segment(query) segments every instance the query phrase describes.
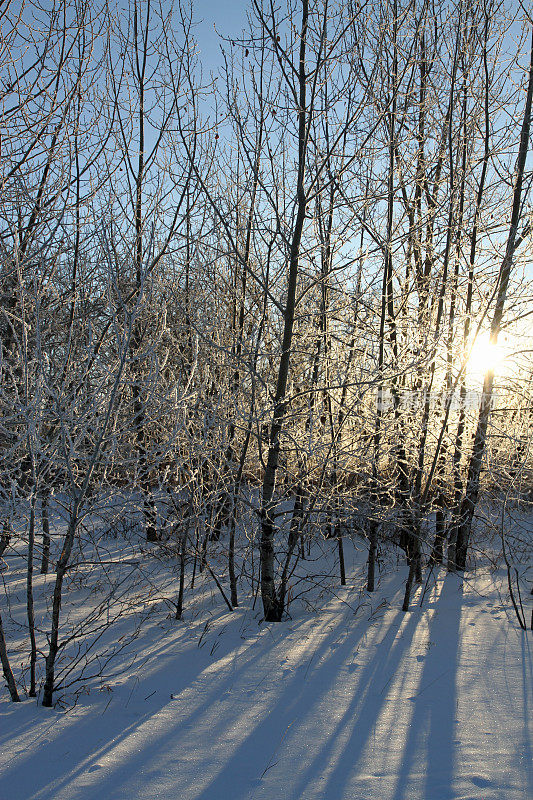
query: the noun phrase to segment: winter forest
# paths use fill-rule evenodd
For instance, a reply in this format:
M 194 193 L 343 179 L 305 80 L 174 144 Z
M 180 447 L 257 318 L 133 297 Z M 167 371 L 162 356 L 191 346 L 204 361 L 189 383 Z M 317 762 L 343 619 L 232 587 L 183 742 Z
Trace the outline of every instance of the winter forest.
M 0 800 L 148 799 L 221 800 L 526 800 L 533 795 L 533 653 L 533 233 L 532 229 L 533 17 L 526 3 L 478 0 L 247 0 L 235 30 L 218 30 L 216 63 L 202 50 L 200 9 L 182 0 L 3 0 L 0 4 L 0 654 Z

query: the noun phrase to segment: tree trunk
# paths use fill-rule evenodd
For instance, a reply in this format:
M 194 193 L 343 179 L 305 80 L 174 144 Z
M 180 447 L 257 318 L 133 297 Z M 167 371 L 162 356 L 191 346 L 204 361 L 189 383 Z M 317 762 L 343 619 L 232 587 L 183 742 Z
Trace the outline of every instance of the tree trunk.
M 27 581 L 26 589 L 27 601 L 27 614 L 30 642 L 30 682 L 29 697 L 36 697 L 36 667 L 37 653 L 35 631 L 35 621 L 33 591 L 33 567 L 35 535 L 35 515 L 36 495 L 33 494 L 30 501 L 30 512 L 28 540 Z
M 42 705 L 46 707 L 51 707 L 53 703 L 53 695 L 55 688 L 55 663 L 59 647 L 59 629 L 63 582 L 67 569 L 74 541 L 78 520 L 79 504 L 75 502 L 61 554 L 56 566 L 56 577 L 54 587 L 52 609 L 52 621 L 49 642 L 49 651 L 45 661 L 45 680 Z
M 3 628 L 1 614 L 0 616 L 0 660 L 2 664 L 3 672 L 11 698 L 13 702 L 20 702 L 20 697 L 19 697 L 16 685 L 7 654 L 7 650 Z
M 522 207 L 522 188 L 530 135 L 533 92 L 533 25 L 532 28 L 528 87 L 522 125 L 519 151 L 515 175 L 511 221 L 506 250 L 499 273 L 498 286 L 495 309 L 491 324 L 490 341 L 493 346 L 497 343 L 502 321 L 515 251 L 526 235 L 525 231 L 519 236 L 518 231 Z M 455 558 L 455 565 L 458 570 L 465 571 L 467 558 L 473 518 L 478 498 L 481 468 L 485 451 L 487 431 L 492 401 L 494 378 L 494 370 L 489 370 L 485 376 L 473 449 L 469 465 L 465 494 L 460 509 Z
M 180 570 L 179 587 L 175 618 L 178 620 L 182 620 L 184 594 L 185 574 L 186 546 L 187 544 L 188 528 L 184 522 L 184 528 L 180 537 Z
M 377 545 L 377 541 L 379 522 L 376 520 L 370 520 L 369 543 L 368 567 L 367 572 L 367 591 L 372 593 L 375 589 L 375 568 Z
M 11 537 L 11 528 L 9 519 L 6 519 L 3 524 L 2 532 L 0 535 L 0 557 L 1 557 L 9 545 Z
M 274 404 L 273 418 L 270 431 L 269 446 L 262 493 L 260 559 L 261 581 L 261 592 L 265 621 L 280 621 L 284 610 L 283 601 L 277 594 L 275 582 L 274 538 L 275 528 L 273 514 L 276 503 L 273 499 L 280 451 L 280 437 L 287 410 L 286 393 L 289 371 L 294 322 L 300 246 L 304 224 L 307 199 L 304 186 L 307 138 L 306 112 L 306 64 L 305 60 L 308 17 L 308 0 L 302 0 L 302 17 L 300 41 L 299 76 L 298 143 L 299 149 L 297 195 L 297 211 L 290 250 L 287 296 L 284 313 L 284 324 L 281 356 L 278 373 Z
M 47 574 L 49 567 L 50 545 L 49 509 L 48 504 L 48 497 L 44 494 L 41 499 L 41 515 L 43 538 L 43 544 L 41 564 L 40 570 L 41 574 Z

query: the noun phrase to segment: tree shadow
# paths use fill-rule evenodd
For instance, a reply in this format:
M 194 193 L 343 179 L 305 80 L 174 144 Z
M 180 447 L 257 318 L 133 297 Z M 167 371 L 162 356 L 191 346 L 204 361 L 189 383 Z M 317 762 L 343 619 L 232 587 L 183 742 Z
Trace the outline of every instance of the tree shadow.
M 406 617 L 403 612 L 397 612 L 390 621 L 386 630 L 376 648 L 376 652 L 358 677 L 356 684 L 351 686 L 352 698 L 340 719 L 322 745 L 319 752 L 301 775 L 290 795 L 295 800 L 305 797 L 307 791 L 330 764 L 333 757 L 332 750 L 335 746 L 337 738 L 342 734 L 349 735 L 343 750 L 330 773 L 324 789 L 324 796 L 331 800 L 342 796 L 345 785 L 355 770 L 375 726 L 377 718 L 387 700 L 387 685 L 394 676 L 397 666 L 403 655 L 410 647 L 418 620 L 417 615 L 411 615 L 404 626 L 400 637 L 397 636 Z
M 533 661 L 530 646 L 528 631 L 521 631 L 522 641 L 522 677 L 523 715 L 523 762 L 526 766 L 526 777 L 529 797 L 533 797 L 533 749 L 531 741 L 531 703 L 533 695 Z M 523 766 L 522 762 L 518 766 Z
M 409 699 L 413 704 L 413 711 L 403 753 L 393 800 L 408 800 L 412 795 L 412 780 L 424 783 L 423 797 L 443 800 L 453 800 L 455 796 L 453 787 L 454 773 L 457 696 L 456 684 L 459 661 L 461 606 L 458 597 L 462 598 L 462 583 L 458 588 L 456 576 L 448 575 L 444 580 L 430 621 L 428 647 L 418 691 Z
M 234 798 L 247 796 L 236 791 L 235 775 L 240 774 L 243 780 L 238 782 L 243 793 L 246 786 L 259 787 L 265 778 L 264 788 L 268 788 L 268 771 L 276 766 L 281 755 L 281 749 L 292 737 L 292 725 L 296 731 L 307 716 L 316 721 L 317 710 L 330 692 L 334 682 L 346 680 L 345 667 L 357 644 L 364 635 L 368 623 L 366 619 L 339 644 L 332 649 L 332 641 L 338 637 L 339 631 L 337 626 L 324 638 L 314 654 L 315 667 L 306 671 L 299 686 L 289 684 L 256 727 L 223 766 L 218 775 L 198 797 L 202 800 L 217 800 L 230 796 Z M 286 788 L 287 796 L 301 799 L 306 796 L 306 788 L 314 783 L 324 763 L 328 762 L 330 747 L 335 741 L 339 729 L 345 725 L 352 715 L 349 707 L 342 718 L 324 740 L 319 752 L 302 775 L 298 770 L 299 779 L 297 784 L 292 790 L 289 785 L 297 775 L 290 775 Z M 403 613 L 394 615 L 378 647 L 378 654 L 357 681 L 359 687 L 378 667 L 381 653 L 389 653 L 402 621 Z M 263 753 L 264 772 L 257 772 L 256 754 Z M 408 646 L 408 630 L 405 639 L 396 645 L 404 648 Z M 380 674 L 385 671 L 389 662 L 386 658 L 381 665 Z M 317 743 L 324 737 L 325 731 L 317 732 Z M 254 765 L 252 771 L 247 768 L 248 764 Z
M 72 747 L 72 755 L 59 764 L 57 744 L 40 746 L 39 753 L 19 754 L 6 774 L 8 782 L 22 768 L 33 773 L 33 792 L 20 793 L 31 781 L 14 779 L 19 794 L 10 791 L 10 800 L 54 800 L 100 796 L 113 800 L 182 796 L 188 800 L 275 800 L 283 796 L 291 800 L 361 798 L 451 800 L 457 796 L 461 753 L 457 733 L 458 671 L 464 603 L 463 588 L 455 575 L 440 576 L 423 609 L 415 606 L 409 614 L 389 609 L 380 617 L 331 602 L 318 616 L 256 629 L 245 643 L 238 640 L 240 622 L 237 615 L 215 623 L 201 654 L 194 641 L 180 642 L 174 638 L 152 645 L 155 664 L 138 682 L 126 715 L 100 712 L 97 705 L 66 727 L 61 743 L 75 737 L 85 741 L 85 749 Z M 523 735 L 516 761 L 531 758 L 529 730 L 531 655 L 523 638 L 522 679 L 516 689 L 523 693 Z M 480 776 L 467 775 L 471 789 L 482 792 L 493 784 Z M 460 686 L 463 700 L 469 672 L 464 663 Z M 227 624 L 228 630 L 217 649 L 208 650 Z M 175 651 L 179 653 L 180 673 L 171 667 Z M 530 770 L 524 788 L 533 789 L 533 775 Z M 130 687 L 121 694 L 123 704 Z
M 13 783 L 22 794 L 11 793 L 10 797 L 55 798 L 67 796 L 88 797 L 98 781 L 99 793 L 107 798 L 144 797 L 150 786 L 150 775 L 164 776 L 166 791 L 174 793 L 180 785 L 187 796 L 204 800 L 245 797 L 275 763 L 277 747 L 294 720 L 304 717 L 326 698 L 348 663 L 359 641 L 368 634 L 369 622 L 365 615 L 354 620 L 353 610 L 346 608 L 323 614 L 315 625 L 310 619 L 291 624 L 264 628 L 256 640 L 216 657 L 200 670 L 193 666 L 180 676 L 169 669 L 173 642 L 157 647 L 157 669 L 141 679 L 135 689 L 135 697 L 141 698 L 157 685 L 159 694 L 146 704 L 136 700 L 132 701 L 129 724 L 124 725 L 124 714 L 109 715 L 104 726 L 98 718 L 98 708 L 68 725 L 68 740 L 84 741 L 84 749 L 72 747 L 71 755 L 61 762 L 48 758 L 58 747 L 44 743 L 37 752 L 28 752 L 4 773 L 5 786 L 18 774 Z M 400 621 L 398 613 L 388 635 L 393 639 Z M 178 703 L 168 699 L 172 689 L 177 696 Z M 26 776 L 19 775 L 25 760 L 26 764 Z

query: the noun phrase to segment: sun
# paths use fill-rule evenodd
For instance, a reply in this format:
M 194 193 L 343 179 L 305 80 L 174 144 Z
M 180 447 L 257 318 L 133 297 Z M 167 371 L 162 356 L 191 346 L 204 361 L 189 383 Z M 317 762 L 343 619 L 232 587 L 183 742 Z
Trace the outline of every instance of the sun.
M 487 372 L 491 370 L 495 373 L 500 374 L 505 371 L 505 361 L 506 353 L 501 344 L 492 344 L 488 335 L 483 334 L 478 336 L 473 344 L 468 357 L 467 368 L 467 372 L 472 380 L 482 380 Z

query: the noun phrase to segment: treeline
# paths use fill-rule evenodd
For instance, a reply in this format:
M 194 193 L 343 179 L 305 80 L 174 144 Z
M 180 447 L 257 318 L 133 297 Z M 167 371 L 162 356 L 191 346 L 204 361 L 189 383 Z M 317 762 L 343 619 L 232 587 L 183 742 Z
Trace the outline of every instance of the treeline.
M 464 571 L 480 486 L 503 487 L 523 496 L 531 489 L 531 352 L 526 345 L 532 292 L 526 264 L 531 245 L 528 162 L 533 82 L 532 19 L 489 0 L 344 2 L 293 0 L 279 6 L 251 0 L 247 28 L 224 41 L 223 67 L 217 77 L 202 72 L 192 7 L 133 0 L 126 6 L 57 0 L 51 4 L 6 2 L 0 10 L 1 128 L 0 246 L 1 250 L 0 491 L 3 513 L 2 552 L 21 534 L 27 542 L 26 578 L 31 654 L 30 696 L 35 695 L 37 653 L 33 607 L 33 558 L 37 546 L 45 573 L 50 567 L 49 507 L 55 494 L 69 511 L 64 536 L 52 563 L 55 579 L 50 612 L 43 703 L 52 704 L 57 654 L 61 647 L 61 600 L 80 522 L 97 499 L 115 492 L 129 498 L 132 518 L 139 512 L 146 540 L 157 543 L 171 535 L 181 564 L 177 616 L 181 617 L 187 564 L 206 563 L 210 542 L 227 539 L 230 607 L 238 604 L 236 548 L 241 516 L 251 505 L 257 518 L 252 543 L 266 621 L 280 621 L 286 608 L 288 579 L 309 537 L 324 536 L 338 549 L 340 580 L 344 582 L 343 540 L 357 511 L 368 543 L 368 591 L 374 590 L 376 550 L 384 530 L 405 553 L 409 567 L 404 609 L 427 561 Z M 474 343 L 489 336 L 493 349 L 503 332 L 509 348 L 520 352 L 499 379 L 491 367 L 475 384 Z M 0 655 L 13 700 L 17 694 L 0 625 Z M 173 510 L 162 525 L 159 503 L 164 495 Z

